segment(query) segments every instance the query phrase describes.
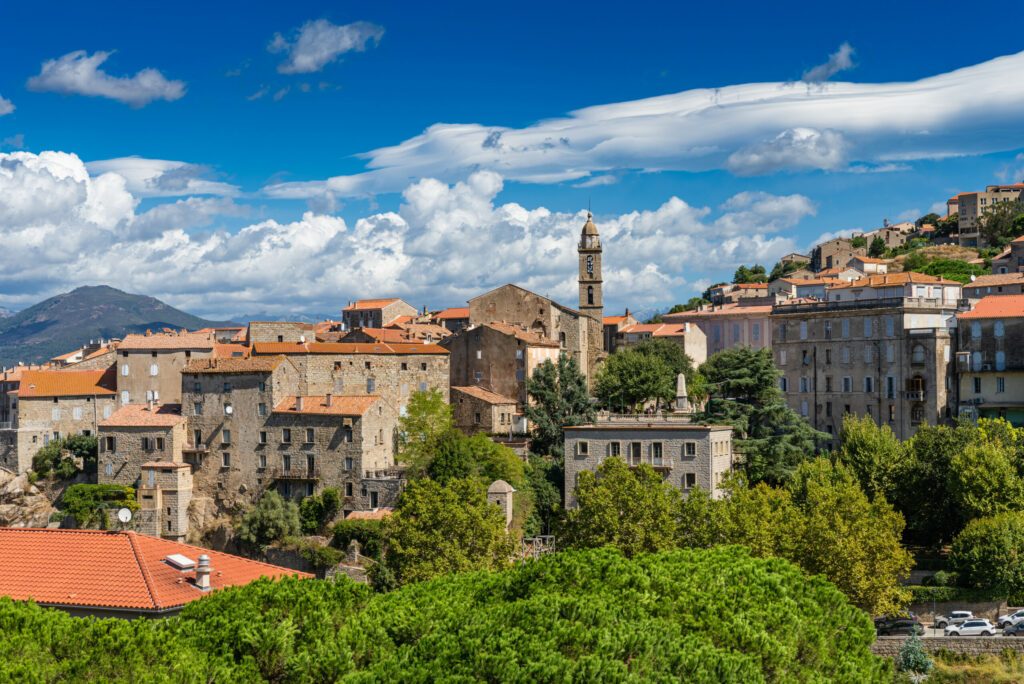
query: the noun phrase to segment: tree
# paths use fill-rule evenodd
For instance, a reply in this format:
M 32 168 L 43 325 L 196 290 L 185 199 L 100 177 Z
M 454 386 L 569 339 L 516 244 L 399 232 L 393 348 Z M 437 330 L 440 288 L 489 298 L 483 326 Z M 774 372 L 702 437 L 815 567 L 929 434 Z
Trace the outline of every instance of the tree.
M 629 557 L 646 552 L 653 552 L 673 547 L 675 543 L 679 491 L 670 485 L 646 463 L 632 470 L 620 458 L 608 458 L 598 468 L 596 474 L 589 471 L 581 472 L 575 491 L 577 506 L 568 511 L 560 539 L 567 548 L 593 548 L 608 545 L 616 547 Z
M 1012 461 L 1013 453 L 1008 451 L 1003 444 L 985 440 L 970 443 L 961 451 L 953 454 L 950 462 L 949 491 L 955 498 L 958 509 L 965 521 L 1007 511 L 1024 509 L 1024 482 L 1018 474 L 1016 464 Z
M 384 563 L 393 573 L 400 584 L 427 580 L 447 573 L 506 567 L 510 561 L 514 544 L 505 527 L 505 518 L 500 509 L 487 501 L 486 488 L 476 479 L 451 480 L 444 486 L 432 480 L 411 481 L 404 492 L 394 513 L 384 524 Z
M 966 586 L 1001 591 L 1007 596 L 1020 596 L 1024 589 L 1024 565 L 1020 560 L 1024 555 L 1024 513 L 1016 511 L 973 520 L 954 538 L 950 555 L 950 566 L 958 573 L 959 582 Z
M 735 447 L 744 457 L 747 476 L 752 483 L 763 481 L 774 483 L 784 482 L 799 463 L 813 456 L 816 450 L 816 442 L 828 437 L 812 428 L 786 404 L 778 385 L 779 373 L 775 366 L 769 349 L 753 350 L 745 347 L 726 350 L 713 355 L 700 367 L 700 373 L 707 381 L 709 399 L 702 420 L 732 425 L 736 431 Z
M 580 371 L 577 362 L 566 354 L 561 354 L 556 364 L 548 360 L 538 366 L 527 381 L 527 391 L 532 402 L 526 406 L 526 416 L 532 424 L 532 449 L 535 453 L 551 456 L 560 461 L 563 457 L 564 447 L 563 428 L 594 421 L 595 413 L 588 394 L 586 379 Z
M 551 460 L 530 454 L 526 470 L 526 485 L 533 500 L 533 505 L 529 515 L 524 523 L 523 530 L 524 536 L 534 536 L 544 534 L 551 534 L 561 515 L 564 478 L 564 468 Z
M 139 508 L 134 488 L 116 484 L 76 484 L 68 487 L 61 496 L 60 504 L 66 514 L 73 517 L 78 528 L 89 528 L 96 527 L 106 530 L 109 519 L 106 512 L 126 508 L 136 512 Z
M 794 504 L 790 492 L 783 488 L 771 487 L 762 482 L 749 488 L 741 476 L 727 483 L 728 495 L 720 515 L 722 535 L 722 543 L 740 544 L 750 548 L 755 555 L 794 558 L 797 554 L 798 544 L 803 531 L 803 523 L 799 509 Z
M 1012 202 L 1001 202 L 992 204 L 979 218 L 979 232 L 982 238 L 990 245 L 997 247 L 1002 247 L 1024 233 L 1024 201 L 1016 200 Z
M 624 349 L 609 356 L 598 372 L 595 384 L 595 394 L 603 407 L 621 413 L 640 412 L 649 401 L 659 406 L 664 403 L 670 403 L 675 395 L 675 377 L 671 369 L 658 355 L 641 353 L 630 349 Z
M 742 265 L 734 272 L 733 283 L 736 284 L 762 283 L 768 281 L 767 273 L 764 266 L 759 264 L 755 264 L 749 267 Z
M 406 415 L 399 417 L 399 433 L 400 437 L 397 460 L 407 465 L 407 472 L 412 477 L 421 476 L 432 457 L 436 440 L 443 434 L 453 429 L 452 409 L 439 389 L 433 389 L 429 391 L 417 391 L 412 393 L 406 408 Z
M 341 507 L 341 499 L 339 491 L 335 488 L 329 488 L 324 489 L 319 495 L 307 496 L 300 503 L 299 510 L 301 529 L 304 534 L 317 534 L 336 517 Z
M 935 225 L 942 219 L 939 215 L 933 212 L 920 217 L 915 223 L 915 227 L 920 228 L 925 225 Z
M 238 526 L 238 536 L 241 542 L 254 551 L 259 551 L 276 541 L 299 534 L 301 530 L 299 507 L 292 501 L 284 499 L 275 490 L 267 490 L 255 505 L 242 518 Z
M 859 417 L 847 414 L 843 419 L 840 447 L 835 456 L 837 461 L 851 469 L 865 493 L 870 497 L 881 494 L 891 501 L 895 495 L 900 478 L 907 468 L 908 458 L 905 446 L 895 435 L 888 425 L 877 425 L 870 416 Z
M 871 242 L 868 251 L 868 256 L 874 258 L 878 258 L 883 257 L 887 249 L 885 241 L 881 236 L 875 236 Z
M 972 264 L 962 260 L 939 258 L 930 260 L 921 268 L 908 268 L 906 262 L 904 266 L 906 270 L 915 270 L 929 275 L 938 276 L 965 284 L 970 282 L 972 276 L 986 275 L 990 271 L 980 264 Z
M 808 267 L 809 261 L 789 261 L 785 262 L 779 261 L 773 267 L 768 279 L 769 283 L 779 278 L 785 277 L 796 271 Z
M 682 548 L 709 548 L 725 542 L 725 533 L 723 516 L 725 512 L 724 503 L 712 498 L 709 492 L 697 486 L 690 490 L 686 497 L 680 499 L 679 511 L 677 521 L 676 544 Z
M 859 235 L 851 238 L 850 242 L 852 247 L 856 249 L 862 248 L 866 248 L 868 244 L 866 237 Z
M 71 479 L 80 471 L 76 464 L 76 460 L 82 461 L 84 472 L 91 473 L 96 473 L 98 442 L 97 436 L 73 435 L 66 438 L 51 440 L 48 444 L 41 448 L 33 458 L 33 471 L 43 477 L 53 474 L 60 479 Z
M 521 459 L 509 448 L 495 442 L 485 434 L 479 433 L 471 437 L 466 436 L 458 430 L 452 429 L 437 438 L 433 446 L 433 456 L 427 466 L 426 475 L 442 484 L 454 480 L 472 477 L 480 478 L 485 485 L 499 479 L 505 480 L 517 488 L 522 485 L 524 478 L 524 467 Z
M 924 648 L 920 637 L 916 634 L 912 634 L 901 646 L 894 662 L 897 671 L 922 676 L 927 676 L 933 668 L 934 664 L 931 657 Z

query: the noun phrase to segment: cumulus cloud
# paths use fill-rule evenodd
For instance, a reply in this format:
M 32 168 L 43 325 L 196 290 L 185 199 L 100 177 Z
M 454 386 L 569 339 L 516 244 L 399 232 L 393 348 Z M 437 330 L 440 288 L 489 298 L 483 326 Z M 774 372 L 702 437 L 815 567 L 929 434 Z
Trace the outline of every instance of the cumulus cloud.
M 574 185 L 573 187 L 580 188 L 607 186 L 616 184 L 620 179 L 614 175 L 600 175 L 588 178 Z
M 352 221 L 310 210 L 292 221 L 263 220 L 232 232 L 219 227 L 219 217 L 243 215 L 245 209 L 230 198 L 189 197 L 138 212 L 138 199 L 129 189 L 139 184 L 103 167 L 86 166 L 74 155 L 53 152 L 31 153 L 0 154 L 0 243 L 10 247 L 0 251 L 0 291 L 29 293 L 20 302 L 9 298 L 0 304 L 22 304 L 85 283 L 107 283 L 127 290 L 149 294 L 205 315 L 227 317 L 246 311 L 333 311 L 350 298 L 386 295 L 400 296 L 417 305 L 454 305 L 509 281 L 574 304 L 576 296 L 577 241 L 586 212 L 566 213 L 498 201 L 505 182 L 495 171 L 479 171 L 454 184 L 426 177 L 405 187 L 399 211 L 370 213 Z M 796 248 L 789 230 L 816 210 L 805 196 L 744 192 L 713 208 L 692 205 L 674 196 L 655 208 L 596 218 L 605 246 L 606 299 L 609 307 L 655 308 L 689 297 L 694 283 L 709 280 L 709 265 L 731 272 L 739 263 L 768 262 Z
M 363 52 L 371 42 L 375 46 L 379 43 L 384 33 L 383 27 L 363 21 L 342 25 L 336 25 L 324 19 L 306 22 L 294 33 L 290 41 L 279 33 L 275 34 L 267 49 L 273 53 L 284 53 L 288 56 L 278 67 L 278 72 L 285 74 L 294 74 L 318 72 L 344 54 L 352 51 Z
M 828 80 L 836 74 L 854 67 L 853 57 L 854 49 L 847 41 L 840 45 L 839 49 L 830 55 L 827 61 L 808 70 L 803 74 L 802 81 L 809 83 L 820 83 Z
M 0 95 L 0 117 L 11 113 L 15 110 L 14 104 L 9 100 Z
M 26 86 L 33 91 L 105 97 L 116 100 L 134 107 L 142 107 L 156 100 L 174 101 L 185 95 L 185 85 L 182 81 L 166 79 L 158 70 L 151 68 L 142 69 L 133 76 L 127 77 L 112 76 L 99 68 L 113 53 L 100 50 L 90 55 L 84 49 L 66 54 L 59 58 L 44 62 L 39 74 L 30 78 Z
M 210 179 L 211 171 L 207 166 L 178 161 L 151 159 L 133 156 L 88 162 L 86 166 L 91 174 L 115 173 L 125 179 L 127 190 L 137 197 L 170 197 L 192 195 L 211 195 L 236 196 L 240 192 L 237 186 Z
M 666 170 L 698 172 L 723 168 L 750 175 L 780 168 L 842 170 L 856 164 L 880 171 L 899 169 L 888 164 L 1024 148 L 1024 80 L 1018 77 L 1024 69 L 1024 52 L 915 81 L 886 83 L 827 82 L 814 87 L 792 82 L 756 83 L 695 90 L 632 101 L 590 107 L 520 128 L 470 123 L 434 124 L 412 139 L 362 154 L 367 168 L 361 173 L 309 180 L 290 189 L 322 193 L 325 188 L 341 197 L 401 191 L 411 178 L 429 177 L 452 183 L 479 169 L 495 170 L 508 180 L 538 183 L 580 182 L 602 174 Z M 268 192 L 279 193 L 285 189 L 274 185 Z

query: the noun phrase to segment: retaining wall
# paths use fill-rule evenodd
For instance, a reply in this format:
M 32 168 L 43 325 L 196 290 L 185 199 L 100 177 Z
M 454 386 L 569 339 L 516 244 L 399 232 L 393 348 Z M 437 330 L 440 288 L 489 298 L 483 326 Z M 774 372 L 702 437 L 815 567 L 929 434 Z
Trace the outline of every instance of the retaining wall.
M 928 652 L 933 654 L 941 650 L 959 654 L 968 655 L 998 654 L 1005 650 L 1010 650 L 1020 653 L 1024 653 L 1024 639 L 1012 637 L 937 637 L 921 639 L 924 649 Z M 907 637 L 899 636 L 878 637 L 871 648 L 875 655 L 895 658 Z

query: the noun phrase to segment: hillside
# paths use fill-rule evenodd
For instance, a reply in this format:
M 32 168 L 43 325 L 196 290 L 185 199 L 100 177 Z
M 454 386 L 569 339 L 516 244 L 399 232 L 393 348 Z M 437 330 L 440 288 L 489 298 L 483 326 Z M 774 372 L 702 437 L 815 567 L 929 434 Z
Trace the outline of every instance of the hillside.
M 58 295 L 8 317 L 0 318 L 0 365 L 7 367 L 19 362 L 38 363 L 77 348 L 91 340 L 102 338 L 121 337 L 130 332 L 143 332 L 148 329 L 157 330 L 165 327 L 195 329 L 217 324 L 176 309 L 152 297 L 131 294 L 106 286 L 88 286 Z

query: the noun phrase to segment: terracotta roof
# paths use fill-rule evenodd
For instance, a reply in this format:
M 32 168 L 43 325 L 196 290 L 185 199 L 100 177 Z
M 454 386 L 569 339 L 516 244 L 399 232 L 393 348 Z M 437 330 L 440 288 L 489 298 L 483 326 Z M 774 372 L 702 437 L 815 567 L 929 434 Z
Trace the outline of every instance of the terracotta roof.
M 607 316 L 603 317 L 603 325 L 615 325 L 625 321 L 627 317 L 624 315 L 617 316 Z
M 301 410 L 296 409 L 297 397 L 293 396 L 286 397 L 274 407 L 273 412 L 278 413 L 353 416 L 362 416 L 380 397 L 375 395 L 349 396 L 331 395 L 331 406 L 327 405 L 325 395 L 310 395 L 301 397 L 303 405 Z
M 1013 318 L 1024 317 L 1024 294 L 990 295 L 979 300 L 972 310 L 958 315 L 959 319 Z
M 458 319 L 469 319 L 469 307 L 456 307 L 454 308 L 448 308 L 441 311 L 434 315 L 434 318 L 439 320 Z
M 624 328 L 619 332 L 624 333 L 649 333 L 655 336 L 666 336 L 685 333 L 679 324 L 653 323 L 655 324 L 640 324 L 638 323 Z
M 740 284 L 736 284 L 736 289 L 766 289 L 769 285 L 766 283 L 744 283 Z
M 182 350 L 197 349 L 212 350 L 215 343 L 213 335 L 209 333 L 195 333 L 184 332 L 180 333 L 165 334 L 161 333 L 145 335 L 137 334 L 128 334 L 117 348 L 121 351 L 130 350 Z
M 392 515 L 394 509 L 390 507 L 383 507 L 370 511 L 353 511 L 348 514 L 345 519 L 348 520 L 382 520 Z
M 155 405 L 151 411 L 148 404 L 130 404 L 121 407 L 108 418 L 99 423 L 99 427 L 173 427 L 185 421 L 185 419 L 181 414 L 181 408 L 179 404 Z
M 1012 241 L 1013 243 L 1024 242 L 1024 235 L 1023 235 L 1016 238 Z
M 214 358 L 236 358 L 248 356 L 249 348 L 246 344 L 226 343 L 215 343 L 213 351 Z
M 43 370 L 47 368 L 47 367 L 40 365 L 20 365 L 4 370 L 0 375 L 0 382 L 20 382 L 21 378 L 25 372 L 32 371 Z
M 155 468 L 178 469 L 192 468 L 190 464 L 182 462 L 168 461 L 150 461 L 145 463 L 141 464 L 140 468 Z
M 387 326 L 399 326 L 411 323 L 415 320 L 415 317 L 410 315 L 402 315 L 396 317 L 389 322 Z
M 863 256 L 855 256 L 851 258 L 851 262 L 855 260 L 867 264 L 885 264 L 889 263 L 888 260 Z
M 361 333 L 378 342 L 396 342 L 400 343 L 409 341 L 409 337 L 405 331 L 399 328 L 355 328 L 347 333 L 339 339 L 343 342 L 351 336 L 353 342 Z
M 529 331 L 524 328 L 501 322 L 492 322 L 484 324 L 485 326 L 507 335 L 512 335 L 517 339 L 533 346 L 556 347 L 560 347 L 560 343 Z
M 671 323 L 680 323 L 695 318 L 704 318 L 738 316 L 745 315 L 766 315 L 771 313 L 773 305 L 743 305 L 736 303 L 730 303 L 715 307 L 711 310 L 681 312 L 673 314 L 667 314 L 663 316 L 663 321 Z
M 221 358 L 193 359 L 184 366 L 181 373 L 194 374 L 232 374 L 269 373 L 275 370 L 285 359 L 281 355 L 239 358 Z
M 426 344 L 419 342 L 393 343 L 314 342 L 310 343 L 287 343 L 269 342 L 263 343 L 257 342 L 252 345 L 253 353 L 258 355 L 275 354 L 293 355 L 298 354 L 334 354 L 338 355 L 359 354 L 400 355 L 448 355 L 449 351 L 435 344 Z
M 116 394 L 116 377 L 114 366 L 105 370 L 47 370 L 25 371 L 22 375 L 19 388 L 19 396 L 23 398 L 76 396 L 107 396 Z
M 451 390 L 463 393 L 490 404 L 518 404 L 515 399 L 490 391 L 478 386 L 451 386 Z
M 959 195 L 955 195 L 947 200 L 947 203 L 958 203 L 959 199 Z
M 843 267 L 833 267 L 819 271 L 815 274 L 819 277 L 830 277 L 828 276 L 838 277 L 842 273 L 850 270 L 861 273 L 859 270 L 849 266 Z
M 118 348 L 119 343 L 112 343 L 108 345 L 100 348 L 83 357 L 82 361 L 92 360 L 101 356 L 114 353 Z
M 987 287 L 1014 284 L 1024 284 L 1024 273 L 1007 273 L 1005 274 L 991 274 L 979 276 L 973 281 L 963 285 L 964 289 L 982 287 Z
M 961 283 L 944 279 L 938 276 L 934 276 L 913 272 L 903 272 L 899 273 L 869 275 L 854 281 L 832 285 L 830 290 L 866 287 L 882 287 L 912 284 L 953 285 L 960 286 Z
M 76 350 L 63 354 L 53 357 L 49 360 L 54 362 L 59 361 L 63 361 L 71 358 L 75 356 L 83 353 L 83 349 L 76 349 Z
M 386 298 L 382 299 L 373 299 L 359 300 L 343 308 L 343 311 L 368 310 L 382 308 L 390 304 L 400 301 L 398 298 Z
M 216 551 L 130 532 L 21 528 L 0 528 L 0 594 L 16 600 L 33 600 L 42 604 L 158 612 L 178 608 L 207 594 L 193 585 L 194 571 L 180 571 L 165 560 L 168 555 L 180 554 L 196 562 L 202 553 L 211 559 L 211 584 L 214 589 L 247 584 L 261 577 L 275 578 L 287 575 L 306 577 L 310 575 Z
M 793 278 L 785 277 L 783 278 L 779 278 L 780 281 L 799 286 L 816 285 L 830 285 L 835 282 L 835 278 Z
M 443 338 L 452 335 L 451 331 L 440 325 L 428 323 L 392 323 L 385 327 L 399 329 L 405 331 L 410 337 L 410 339 L 423 339 L 428 336 Z

